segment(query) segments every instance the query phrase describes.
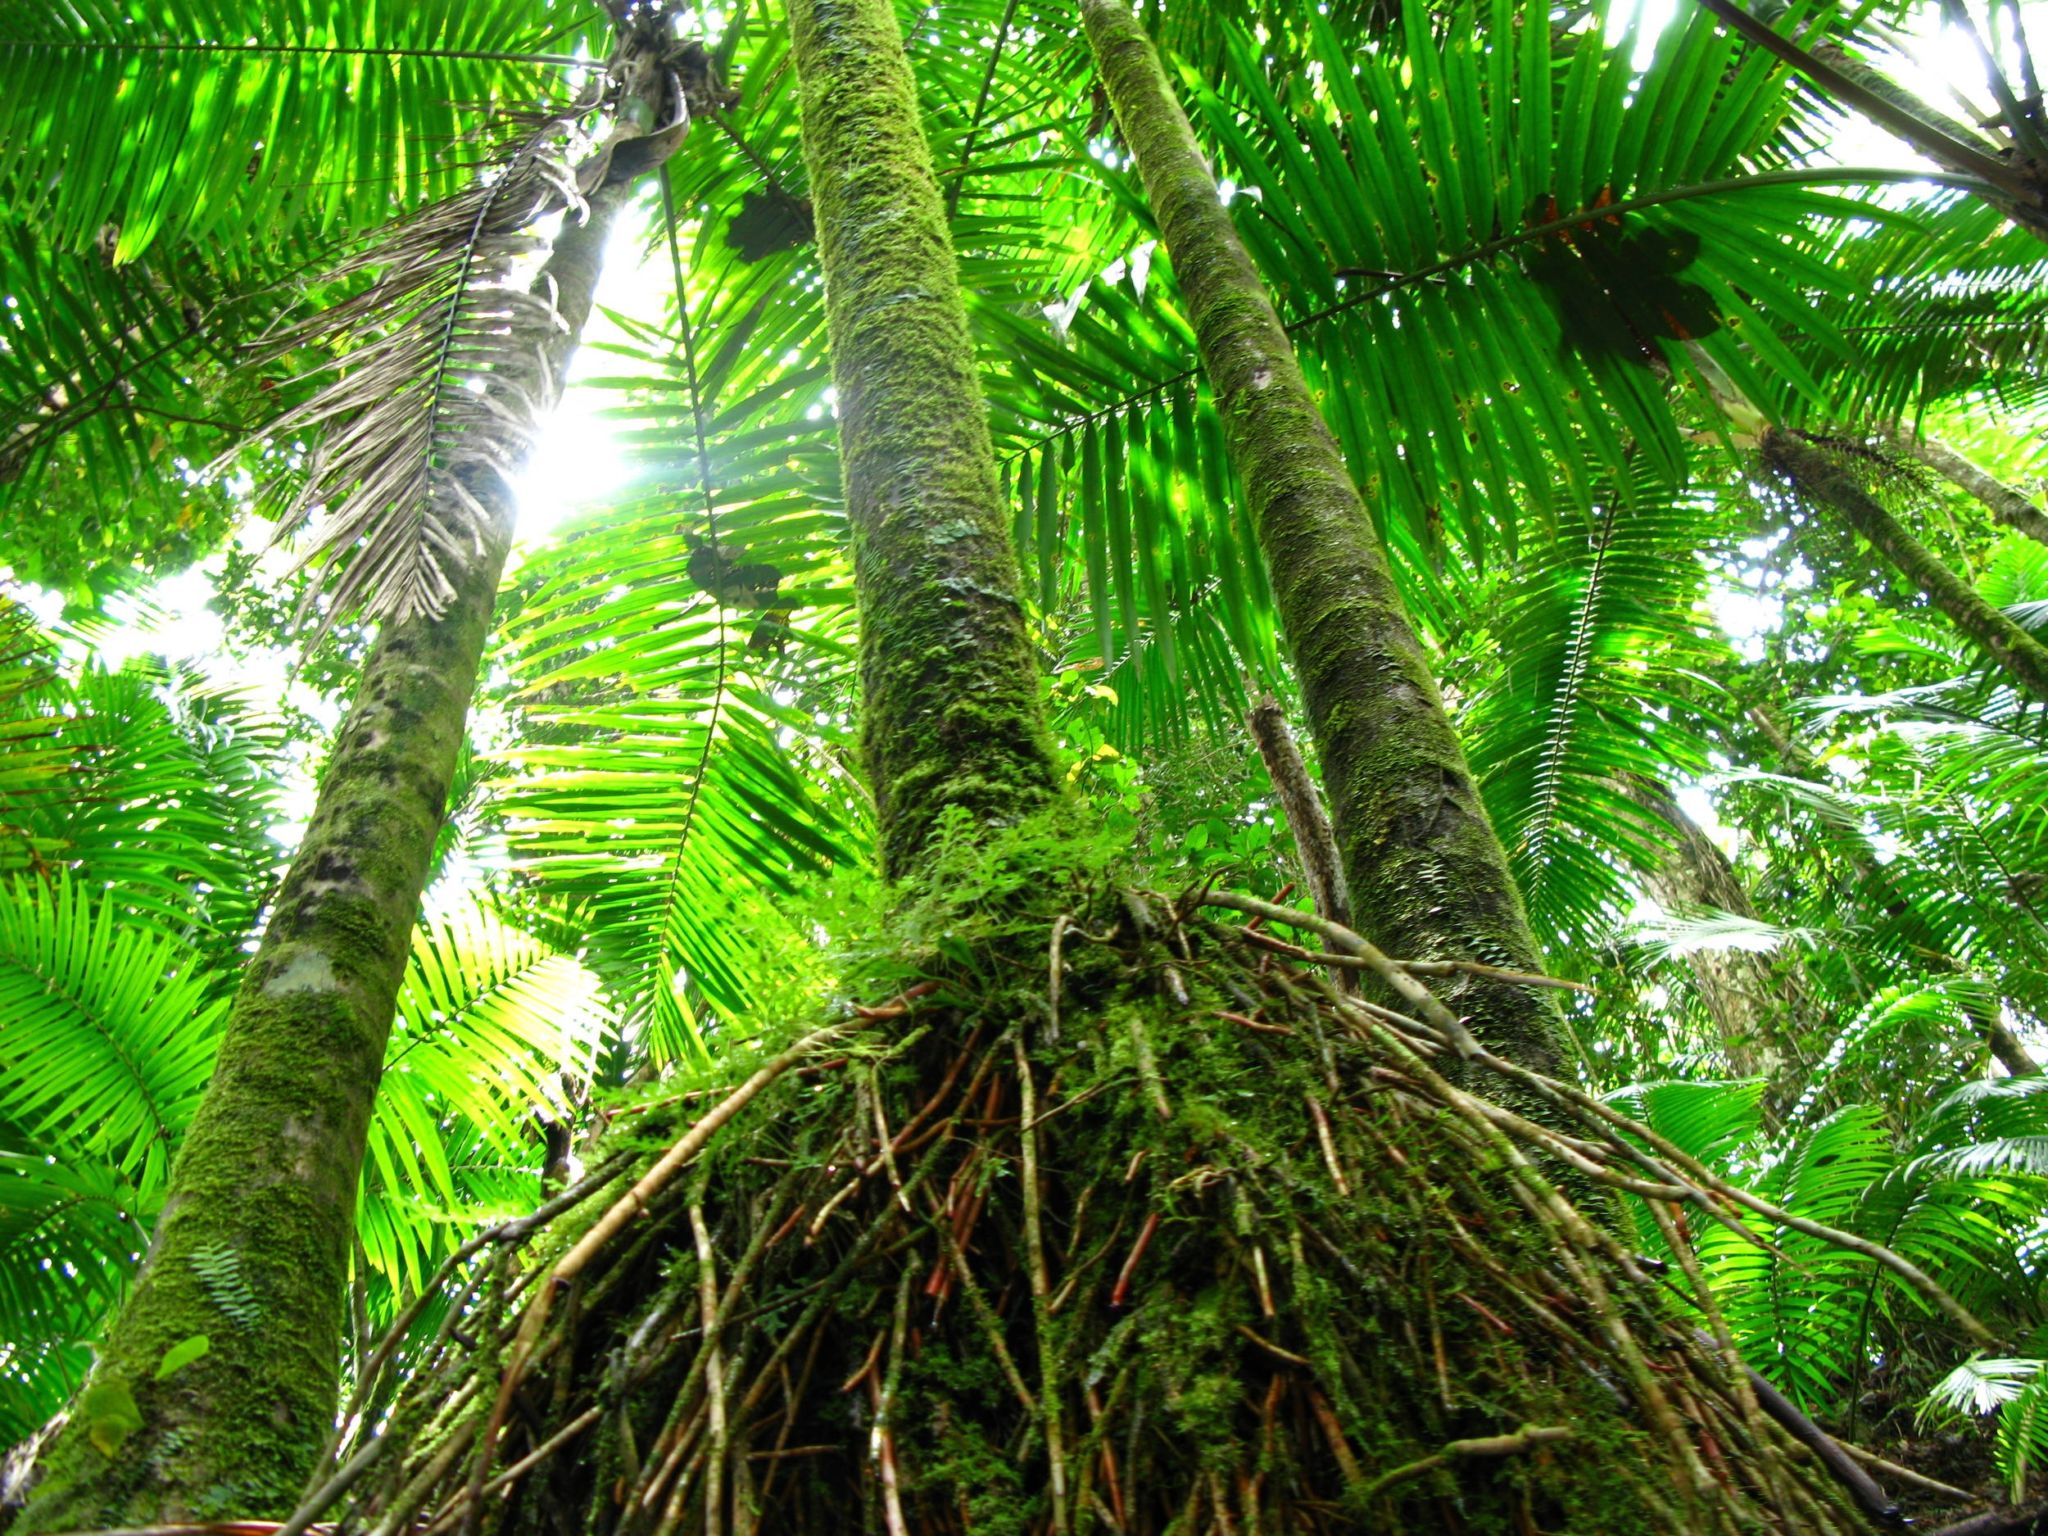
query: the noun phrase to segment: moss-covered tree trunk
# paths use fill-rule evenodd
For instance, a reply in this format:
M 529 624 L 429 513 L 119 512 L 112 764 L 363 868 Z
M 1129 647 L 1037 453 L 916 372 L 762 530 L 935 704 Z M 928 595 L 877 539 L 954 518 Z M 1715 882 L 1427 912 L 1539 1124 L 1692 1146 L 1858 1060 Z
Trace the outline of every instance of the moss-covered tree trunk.
M 1907 454 L 1921 462 L 1983 504 L 2002 523 L 2043 545 L 2048 545 L 2048 513 L 2023 493 L 2001 482 L 1965 456 L 1936 439 L 1918 436 L 1903 430 L 1896 433 L 1894 441 Z
M 1786 429 L 1772 427 L 1758 444 L 1765 464 L 1786 481 L 1800 497 L 1837 515 L 1922 593 L 1962 633 L 1984 649 L 2013 681 L 2039 699 L 2048 700 L 2048 647 L 1980 595 L 1973 586 L 1919 541 L 1862 485 L 1848 467 L 1819 446 Z
M 204 1521 L 288 1510 L 332 1431 L 357 1193 L 369 1122 L 427 873 L 443 816 L 513 525 L 513 493 L 496 475 L 478 474 L 469 487 L 491 514 L 483 549 L 460 576 L 447 612 L 389 626 L 372 648 L 326 769 L 314 812 L 230 1012 L 213 1077 L 175 1162 L 165 1203 L 133 1290 L 108 1330 L 90 1380 L 51 1451 L 19 1530 L 43 1532 Z M 591 195 L 588 221 L 567 223 L 541 276 L 565 325 L 534 337 L 557 384 L 590 307 L 606 237 L 625 191 L 608 185 Z
M 1389 952 L 1417 958 L 1470 960 L 1522 971 L 1540 970 L 1538 952 L 1506 861 L 1369 517 L 1149 40 L 1124 0 L 1082 0 L 1082 13 L 1104 87 L 1138 166 L 1223 417 L 1232 459 L 1250 504 L 1318 752 L 1357 927 Z M 1554 1069 L 1560 1057 L 1554 1006 L 1539 992 L 1469 975 L 1455 989 L 1453 1005 L 1491 1046 L 1534 1068 Z
M 899 878 L 913 868 L 942 814 L 956 808 L 981 826 L 1007 824 L 1050 800 L 1054 789 L 1050 751 L 1019 599 L 1021 584 L 1009 538 L 947 222 L 893 10 L 884 0 L 792 0 L 789 11 L 802 97 L 802 132 L 826 284 L 828 332 L 838 404 L 841 461 L 853 531 L 860 610 L 864 753 L 869 782 L 878 802 L 884 873 Z
M 787 1048 L 728 1053 L 718 1077 L 617 1118 L 593 1177 L 568 1193 L 532 1261 L 473 1272 L 475 1336 L 429 1343 L 388 1428 L 349 1461 L 382 1460 L 350 1495 L 352 1528 L 596 1536 L 873 1532 L 917 1536 L 1399 1531 L 1862 1531 L 1834 1491 L 1786 1459 L 1788 1442 L 1729 1363 L 1617 1239 L 1587 1221 L 1536 1165 L 1564 1144 L 1444 1078 L 1461 1021 L 1410 976 L 1382 973 L 1431 1024 L 1358 1003 L 1317 967 L 1372 959 L 1356 936 L 1301 913 L 1205 892 L 1170 901 L 1127 888 L 1086 839 L 1063 842 L 1045 819 L 1006 842 L 1001 829 L 1055 798 L 956 279 L 891 0 L 790 0 L 858 550 L 868 742 L 899 899 L 884 934 L 851 934 L 837 992 L 869 1002 L 778 1026 Z M 1557 1088 L 1578 1148 L 1634 1161 L 1593 1105 Z M 1234 905 L 1341 947 L 1335 962 L 1253 926 L 1206 917 L 1204 904 Z M 1474 1054 L 1470 1071 L 1529 1085 L 1525 1070 Z M 933 840 L 943 815 L 958 808 L 976 837 Z M 1434 705 L 1418 657 L 1395 677 Z

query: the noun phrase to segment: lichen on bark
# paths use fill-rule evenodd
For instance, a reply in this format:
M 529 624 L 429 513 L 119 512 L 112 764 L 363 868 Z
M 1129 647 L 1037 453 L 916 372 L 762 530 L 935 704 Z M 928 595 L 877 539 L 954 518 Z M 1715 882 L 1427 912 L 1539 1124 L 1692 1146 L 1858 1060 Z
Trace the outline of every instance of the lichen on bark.
M 513 521 L 511 489 L 496 475 L 477 474 L 469 488 L 492 514 L 482 551 L 461 575 L 446 613 L 391 625 L 373 646 L 327 765 L 313 814 L 232 1005 L 210 1084 L 176 1158 L 164 1206 L 133 1289 L 107 1330 L 86 1392 L 46 1457 L 18 1534 L 212 1520 L 289 1509 L 332 1430 L 358 1187 L 371 1115 L 418 909 L 453 776 Z M 536 340 L 557 380 L 589 310 L 606 233 L 625 194 L 609 186 L 592 194 L 587 222 L 567 225 L 544 272 L 565 327 Z M 203 1337 L 205 1353 L 161 1375 L 177 1349 Z
M 950 237 L 894 12 L 886 0 L 794 0 L 789 9 L 802 101 L 802 129 L 826 284 L 828 330 L 862 622 L 863 743 L 869 782 L 878 802 L 883 872 L 897 878 L 913 870 L 944 812 L 957 806 L 983 826 L 1011 825 L 1054 795 L 1052 759 L 1019 598 L 1021 583 L 1007 529 Z
M 1082 13 L 1104 87 L 1138 167 L 1227 430 L 1229 451 L 1251 509 L 1319 755 L 1357 927 L 1388 951 L 1419 958 L 1466 959 L 1524 971 L 1540 970 L 1538 951 L 1504 854 L 1393 580 L 1388 559 L 1152 45 L 1123 0 L 1082 0 Z M 1553 1070 L 1562 1056 L 1556 1006 L 1532 990 L 1474 976 L 1459 984 L 1452 1001 L 1483 1041 L 1533 1068 Z

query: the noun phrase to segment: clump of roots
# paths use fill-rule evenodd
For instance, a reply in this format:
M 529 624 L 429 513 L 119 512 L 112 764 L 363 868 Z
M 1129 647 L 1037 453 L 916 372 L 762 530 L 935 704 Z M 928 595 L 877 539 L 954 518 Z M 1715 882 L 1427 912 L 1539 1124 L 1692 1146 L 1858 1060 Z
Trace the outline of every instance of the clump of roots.
M 733 1082 L 621 1119 L 599 1172 L 512 1231 L 474 1280 L 387 1426 L 327 1479 L 292 1528 L 342 1499 L 347 1530 L 666 1536 L 671 1532 L 1163 1533 L 1301 1531 L 1847 1532 L 1869 1529 L 1853 1497 L 1762 1407 L 1697 1280 L 1684 1222 L 1733 1219 L 1737 1195 L 1592 1100 L 1490 1059 L 1407 969 L 1339 930 L 1284 916 L 1345 956 L 1283 942 L 1260 925 L 1203 915 L 1226 898 L 1108 895 L 1003 942 L 957 949 L 892 999 L 735 1069 Z M 1634 1197 L 1663 1234 L 1664 1264 L 1636 1256 L 1620 1202 Z M 1341 979 L 1364 968 L 1376 995 Z

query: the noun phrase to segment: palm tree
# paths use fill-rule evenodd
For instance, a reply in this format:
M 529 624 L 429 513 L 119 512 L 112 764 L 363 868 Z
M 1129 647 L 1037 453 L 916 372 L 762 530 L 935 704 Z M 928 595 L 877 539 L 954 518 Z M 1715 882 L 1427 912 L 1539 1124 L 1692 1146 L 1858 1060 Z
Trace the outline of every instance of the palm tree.
M 377 280 L 285 344 L 354 331 L 338 380 L 278 423 L 280 431 L 341 419 L 298 504 L 330 503 L 324 543 L 348 554 L 332 598 L 385 620 L 332 753 L 308 830 L 276 893 L 263 935 L 225 1020 L 216 1069 L 184 1135 L 141 1270 L 103 1340 L 70 1428 L 49 1450 L 35 1518 L 68 1526 L 209 1513 L 223 1497 L 285 1497 L 305 1475 L 328 1435 L 371 1112 L 513 526 L 511 475 L 590 312 L 605 240 L 633 179 L 660 163 L 687 125 L 689 108 L 664 35 L 642 28 L 614 59 L 615 99 L 619 127 L 580 171 L 549 163 L 550 142 L 602 97 L 542 120 L 489 176 L 418 215 L 334 275 L 375 268 Z M 574 210 L 527 296 L 495 285 L 530 224 L 568 196 Z
M 344 1478 L 396 1516 L 510 1487 L 521 1509 L 580 1508 L 601 1484 L 718 1528 L 762 1502 L 799 1524 L 863 1478 L 856 1457 L 783 1471 L 780 1453 L 847 1430 L 806 1386 L 814 1373 L 869 1393 L 879 1518 L 941 1521 L 947 1498 L 1039 1499 L 1052 1522 L 1137 1509 L 1427 1504 L 1456 1466 L 1469 1496 L 1582 1511 L 1607 1493 L 1682 1529 L 1693 1498 L 1833 1503 L 1834 1493 L 1781 1466 L 1746 1386 L 1630 1300 L 1628 1266 L 1528 1184 L 1536 1212 L 1461 1182 L 1426 1276 L 1382 1276 L 1374 1224 L 1415 1222 L 1395 1155 L 1521 1168 L 1467 1092 L 1299 975 L 1274 995 L 1241 938 L 1183 906 L 1132 894 L 1038 810 L 1061 802 L 1029 649 L 1083 678 L 1055 725 L 1119 760 L 1231 729 L 1246 673 L 1296 696 L 1279 651 L 1307 643 L 1260 471 L 1237 494 L 1223 446 L 1239 400 L 1189 366 L 1214 340 L 1166 199 L 1162 258 L 1117 146 L 1071 107 L 1089 67 L 1056 7 L 968 8 L 920 23 L 913 83 L 879 5 L 796 7 L 806 169 L 778 27 L 734 30 L 749 101 L 662 188 L 678 307 L 626 345 L 644 365 L 620 398 L 645 443 L 646 498 L 578 531 L 524 575 L 505 649 L 526 696 L 501 809 L 540 898 L 565 896 L 643 1055 L 729 1064 L 656 1099 L 711 1093 L 735 1116 L 765 1093 L 776 1125 L 710 1145 L 704 1175 L 660 1173 L 695 1151 L 671 1104 L 634 1119 L 672 1149 L 633 1198 L 657 1217 L 621 1252 L 597 1215 L 528 1288 L 508 1360 L 433 1343 L 387 1435 L 350 1443 Z M 1360 909 L 1419 969 L 1386 968 L 1378 1000 L 1463 1043 L 1419 976 L 1525 1003 L 1538 962 L 1583 967 L 1572 946 L 1662 854 L 1665 833 L 1626 794 L 1626 773 L 1687 771 L 1711 710 L 1645 708 L 1643 677 L 1687 678 L 1698 540 L 1733 521 L 1695 488 L 1723 427 L 1709 377 L 1783 412 L 1834 410 L 1854 330 L 1832 228 L 1879 205 L 1830 192 L 1888 178 L 1792 163 L 1804 124 L 1763 63 L 1689 23 L 1638 73 L 1626 48 L 1515 13 L 1372 19 L 1261 6 L 1269 47 L 1253 49 L 1234 15 L 1160 18 L 1198 134 L 1236 187 L 1244 249 L 1361 489 L 1332 518 L 1378 567 L 1376 607 L 1398 636 L 1462 826 L 1507 834 L 1482 860 L 1496 907 L 1525 895 L 1533 925 L 1496 953 Z M 876 1023 L 821 1052 L 734 1052 L 797 922 L 770 905 L 820 864 L 858 858 L 869 814 L 828 723 L 846 709 L 848 529 L 860 605 L 865 759 L 894 917 L 860 984 Z M 1676 1489 L 1599 1486 L 1599 1456 L 1566 1465 L 1548 1432 L 1612 1423 L 1601 1388 L 1542 1399 L 1500 1338 L 1573 1329 L 1490 1290 L 1555 1243 L 1591 1276 L 1583 1297 Z M 593 1425 L 596 1351 L 656 1335 L 678 1307 L 697 1322 L 635 1367 L 647 1390 L 594 1461 L 547 1460 Z M 1659 1372 L 1732 1413 L 1722 1439 L 1749 1458 L 1723 1496 L 1705 1493 Z M 1375 1318 L 1415 1330 L 1413 1369 L 1360 1378 L 1361 1342 L 1315 1298 L 1389 1284 Z M 1432 704 L 1425 644 L 1487 657 L 1486 687 L 1463 693 L 1471 770 Z M 1375 1068 L 1447 1114 L 1391 1124 L 1355 1111 Z M 1526 1405 L 1525 1431 L 1430 1383 L 1432 1357 Z M 1343 827 L 1414 776 L 1363 786 L 1340 754 L 1324 764 Z M 1289 1474 L 1235 1487 L 1226 1467 L 1263 1433 L 1291 1445 Z M 1157 1402 L 1210 1467 L 1142 1440 L 1133 1405 Z M 1292 1118 L 1207 1114 L 1262 1077 Z M 1327 751 L 1346 725 L 1302 668 L 1304 703 Z M 543 1368 L 559 1415 L 533 1424 L 520 1406 Z M 754 1319 L 785 1290 L 795 1323 L 769 1341 Z M 1462 863 L 1445 860 L 1434 904 L 1466 902 Z M 1321 1029 L 1346 1069 L 1288 1054 Z M 1460 1249 L 1461 1219 L 1522 1238 Z M 1436 1298 L 1457 1290 L 1479 1309 L 1447 1330 Z M 944 193 L 916 164 L 918 106 Z M 1214 1249 L 1216 1301 L 1189 1265 Z M 837 397 L 820 402 L 828 330 Z M 511 1304 L 479 1274 L 476 1307 Z

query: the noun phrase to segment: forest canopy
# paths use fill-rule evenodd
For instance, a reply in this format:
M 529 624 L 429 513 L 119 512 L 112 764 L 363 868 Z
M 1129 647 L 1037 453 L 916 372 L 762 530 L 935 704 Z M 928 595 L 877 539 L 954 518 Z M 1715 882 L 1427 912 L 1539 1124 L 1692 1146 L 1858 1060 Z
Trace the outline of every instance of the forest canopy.
M 178 1528 L 631 1532 L 1759 1531 L 2034 1530 L 2048 1484 L 2048 118 L 2035 57 L 2048 17 L 2012 0 L 1845 4 L 1482 0 L 432 0 L 20 0 L 0 10 L 0 1446 L 0 1531 Z

